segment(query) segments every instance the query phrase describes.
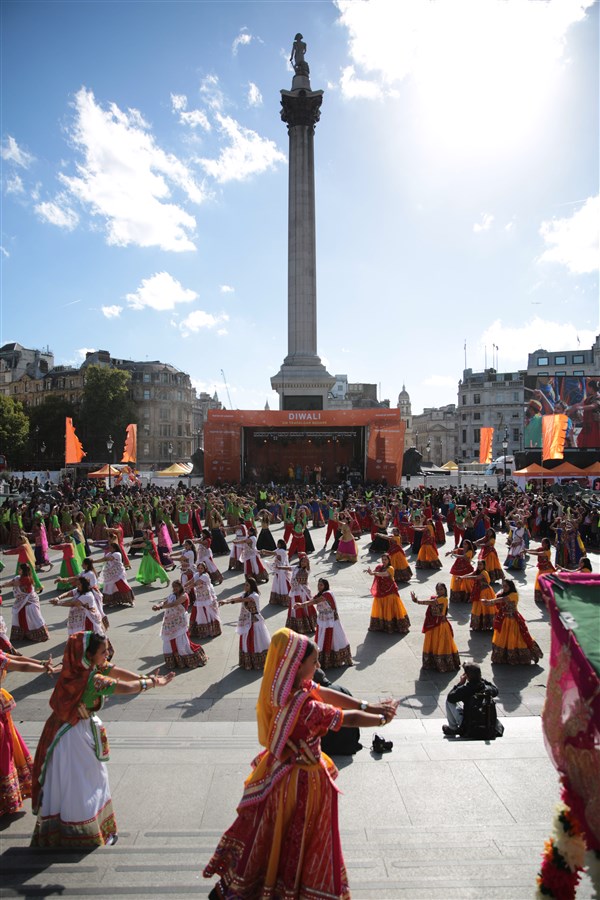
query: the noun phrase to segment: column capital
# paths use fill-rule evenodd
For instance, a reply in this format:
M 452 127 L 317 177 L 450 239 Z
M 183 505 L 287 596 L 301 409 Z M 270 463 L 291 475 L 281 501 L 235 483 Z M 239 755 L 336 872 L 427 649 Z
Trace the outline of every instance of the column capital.
M 308 126 L 312 128 L 313 134 L 320 117 L 320 109 L 323 97 L 323 91 L 311 91 L 303 90 L 289 91 L 281 90 L 281 120 L 287 124 L 289 134 L 290 129 L 296 126 Z

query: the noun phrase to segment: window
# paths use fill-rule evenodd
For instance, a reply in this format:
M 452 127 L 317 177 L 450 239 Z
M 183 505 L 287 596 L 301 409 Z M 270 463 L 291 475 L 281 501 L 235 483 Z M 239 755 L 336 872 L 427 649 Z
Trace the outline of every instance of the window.
M 143 446 L 143 451 L 144 455 L 148 455 L 150 451 L 149 445 L 148 443 L 144 443 Z
M 467 396 L 464 394 L 463 393 L 462 400 L 462 404 L 465 405 L 466 405 L 467 401 Z
M 518 428 L 513 428 L 512 431 L 512 442 L 518 444 L 520 440 L 520 429 Z
M 144 372 L 143 375 L 143 382 L 146 383 L 150 383 L 151 379 L 151 377 L 150 373 L 146 372 Z
M 479 405 L 481 401 L 480 394 L 474 394 L 474 396 L 473 401 L 475 405 Z
M 584 355 L 582 354 L 573 354 L 572 359 L 572 364 L 582 364 L 584 361 Z
M 177 435 L 178 437 L 182 437 L 183 435 L 183 426 L 180 424 L 178 424 L 177 427 Z
M 146 389 L 143 392 L 143 400 L 150 400 L 151 398 L 151 391 Z
M 573 373 L 573 375 L 578 376 L 584 376 L 584 371 L 582 370 L 574 370 Z
M 502 404 L 501 403 L 505 402 L 505 394 L 502 392 L 497 392 L 496 397 L 496 403 Z
M 170 408 L 168 407 L 161 407 L 159 413 L 159 417 L 161 421 L 169 421 L 170 419 Z
M 520 396 L 518 391 L 513 391 L 513 401 L 519 402 L 518 401 L 520 400 Z
M 481 413 L 479 412 L 475 412 L 473 418 L 478 421 L 481 419 Z
M 462 417 L 462 421 L 466 421 L 467 419 L 467 414 L 464 414 L 463 412 Z
M 480 440 L 480 428 L 474 428 L 474 440 L 477 444 Z
M 566 371 L 556 371 L 554 374 L 556 378 L 556 376 L 566 376 Z
M 549 361 L 548 357 L 538 357 L 536 363 L 538 367 L 544 366 L 548 366 L 549 365 Z
M 462 432 L 462 443 L 466 443 L 467 441 L 467 433 L 466 429 L 463 429 Z
M 182 391 L 178 390 L 176 393 L 176 400 L 180 402 L 183 400 Z
M 557 365 L 566 365 L 566 356 L 562 355 L 560 356 L 555 356 L 554 359 L 554 364 Z

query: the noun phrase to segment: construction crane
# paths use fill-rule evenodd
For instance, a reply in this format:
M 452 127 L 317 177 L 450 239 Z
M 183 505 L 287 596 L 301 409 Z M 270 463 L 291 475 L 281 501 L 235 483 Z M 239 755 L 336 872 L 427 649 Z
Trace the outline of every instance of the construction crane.
M 233 409 L 233 407 L 231 399 L 227 382 L 225 374 L 223 369 L 221 369 L 221 373 L 226 390 L 228 398 L 230 409 Z

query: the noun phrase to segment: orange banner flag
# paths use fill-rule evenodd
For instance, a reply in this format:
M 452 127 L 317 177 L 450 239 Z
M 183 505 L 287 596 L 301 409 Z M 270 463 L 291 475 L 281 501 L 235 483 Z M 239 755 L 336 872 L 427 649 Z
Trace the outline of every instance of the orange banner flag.
M 126 431 L 126 439 L 122 458 L 121 462 L 126 463 L 137 463 L 137 424 L 128 424 Z
M 479 462 L 482 464 L 491 463 L 492 459 L 492 447 L 494 431 L 494 427 L 480 429 L 480 443 Z
M 85 455 L 86 456 L 81 443 L 77 437 L 75 431 L 72 418 L 66 417 L 66 423 L 65 446 L 65 465 L 80 463 Z
M 564 414 L 555 414 L 542 416 L 542 460 L 564 459 L 564 448 L 568 423 L 568 416 Z

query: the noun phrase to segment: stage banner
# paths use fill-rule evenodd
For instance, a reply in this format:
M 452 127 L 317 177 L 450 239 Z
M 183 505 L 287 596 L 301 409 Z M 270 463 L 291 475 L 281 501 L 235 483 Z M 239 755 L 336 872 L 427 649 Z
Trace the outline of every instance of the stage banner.
M 554 414 L 556 415 L 542 417 L 542 460 L 563 459 L 565 442 L 568 426 L 568 416 L 561 414 Z
M 72 418 L 66 417 L 66 423 L 65 446 L 65 465 L 76 464 L 80 462 L 86 454 L 83 449 L 82 445 L 76 435 Z
M 489 464 L 492 460 L 492 451 L 494 428 L 491 427 L 480 428 L 480 439 L 479 462 L 481 464 Z
M 525 401 L 523 437 L 523 445 L 525 450 L 532 448 L 541 449 L 543 445 L 542 422 L 557 415 L 564 415 L 567 419 L 567 425 L 564 446 L 568 449 L 600 449 L 600 395 L 598 378 L 579 375 L 549 374 L 529 375 L 524 378 Z
M 377 482 L 385 481 L 390 486 L 401 484 L 404 443 L 405 422 L 400 422 L 396 424 L 380 422 L 369 426 L 367 453 L 366 476 L 366 481 Z
M 136 463 L 137 459 L 137 424 L 128 424 L 126 431 L 126 439 L 122 458 L 121 462 L 126 463 Z

